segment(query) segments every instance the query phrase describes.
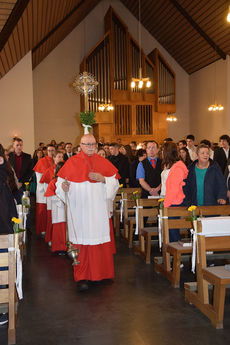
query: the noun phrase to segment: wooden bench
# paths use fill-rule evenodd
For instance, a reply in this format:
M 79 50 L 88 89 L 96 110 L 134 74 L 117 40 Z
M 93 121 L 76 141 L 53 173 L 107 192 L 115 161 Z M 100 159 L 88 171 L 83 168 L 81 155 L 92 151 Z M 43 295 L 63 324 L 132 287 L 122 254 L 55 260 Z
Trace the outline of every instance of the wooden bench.
M 178 288 L 180 287 L 180 267 L 183 256 L 191 256 L 192 251 L 192 247 L 182 247 L 179 243 L 175 242 L 169 243 L 169 229 L 188 229 L 192 228 L 192 223 L 186 220 L 186 218 L 191 216 L 191 213 L 187 209 L 187 207 L 174 207 L 172 208 L 164 208 L 163 211 L 163 220 L 162 233 L 163 231 L 162 257 L 158 257 L 154 258 L 155 270 L 156 272 L 161 273 L 170 281 L 173 287 Z M 230 215 L 230 205 L 218 205 L 214 206 L 201 206 L 197 207 L 196 212 L 197 216 L 226 216 Z M 166 217 L 180 217 L 180 219 L 169 219 Z M 173 264 L 171 268 L 171 256 Z
M 16 263 L 15 256 L 14 245 L 14 235 L 0 235 L 0 250 L 1 248 L 0 257 L 0 267 L 8 267 L 8 270 L 0 271 L 0 285 L 4 286 L 0 291 L 0 300 L 1 312 L 9 311 L 8 312 L 8 344 L 16 344 L 15 314 L 16 314 L 15 310 L 16 294 L 15 290 L 16 270 Z M 2 252 L 2 250 L 6 250 L 9 252 Z
M 144 259 L 146 264 L 149 264 L 151 260 L 151 241 L 154 236 L 158 236 L 157 218 L 158 216 L 158 206 L 159 204 L 157 199 L 139 199 L 138 202 L 139 209 L 138 210 L 138 233 L 139 241 L 137 245 L 134 245 L 134 251 L 138 254 Z M 152 223 L 156 223 L 156 227 L 145 227 L 144 218 L 149 218 Z M 133 231 L 130 230 L 130 237 L 133 236 Z
M 180 275 L 181 255 L 192 254 L 192 247 L 184 247 L 177 242 L 169 242 L 169 229 L 183 229 L 184 235 L 189 231 L 187 230 L 192 228 L 192 223 L 186 219 L 192 214 L 187 210 L 187 207 L 173 207 L 169 208 L 163 208 L 162 213 L 162 257 L 154 257 L 154 268 L 157 273 L 162 273 L 171 283 L 175 287 L 179 287 L 180 281 Z M 173 264 L 171 268 L 171 255 L 173 259 Z M 177 217 L 177 219 L 169 219 L 172 217 Z
M 136 224 L 135 211 L 134 207 L 136 206 L 136 202 L 133 197 L 133 192 L 136 191 L 137 191 L 140 196 L 141 192 L 141 188 L 132 188 L 135 190 L 130 190 L 132 191 L 126 189 L 124 192 L 124 202 L 123 219 L 124 229 L 123 238 L 127 241 L 129 242 L 129 231 L 130 227 L 132 227 Z M 130 243 L 129 246 L 130 248 Z
M 123 196 L 121 193 L 121 189 L 119 188 L 113 203 L 113 224 L 116 234 L 116 236 L 119 236 L 121 234 L 120 227 L 120 214 L 121 198 L 126 199 L 125 195 L 128 195 L 131 200 L 131 195 L 133 195 L 133 192 L 137 190 L 139 191 L 139 195 L 141 193 L 141 189 L 139 188 L 130 188 L 126 187 L 128 188 L 123 188 Z M 124 208 L 123 210 L 123 217 L 124 215 Z M 126 230 L 127 234 L 128 232 L 128 230 Z M 125 237 L 128 238 L 128 235 Z M 124 237 L 126 236 L 121 235 Z M 125 204 L 125 199 L 124 202 Z M 125 232 L 125 230 L 123 231 Z
M 196 306 L 197 308 L 209 318 L 213 326 L 219 329 L 223 328 L 224 309 L 226 285 L 230 285 L 230 271 L 227 270 L 222 266 L 207 267 L 206 252 L 210 250 L 219 251 L 230 251 L 230 226 L 224 234 L 220 222 L 213 235 L 213 231 L 203 233 L 202 225 L 201 221 L 198 221 L 197 251 L 196 260 L 196 269 L 197 283 L 184 283 L 185 291 L 185 301 Z M 211 299 L 209 296 L 209 284 L 213 285 L 213 300 L 211 303 Z M 218 219 L 213 218 L 208 220 L 212 222 L 217 222 Z M 228 217 L 228 221 L 230 224 L 230 217 Z

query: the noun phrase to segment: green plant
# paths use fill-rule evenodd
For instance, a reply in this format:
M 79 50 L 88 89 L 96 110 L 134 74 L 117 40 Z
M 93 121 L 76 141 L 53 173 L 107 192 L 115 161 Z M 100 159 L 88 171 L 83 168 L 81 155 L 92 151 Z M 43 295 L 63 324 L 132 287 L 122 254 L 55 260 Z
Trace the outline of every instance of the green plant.
M 96 124 L 95 117 L 95 113 L 92 111 L 89 111 L 85 112 L 80 112 L 79 115 L 80 120 L 82 124 L 89 126 L 92 126 L 95 122 Z

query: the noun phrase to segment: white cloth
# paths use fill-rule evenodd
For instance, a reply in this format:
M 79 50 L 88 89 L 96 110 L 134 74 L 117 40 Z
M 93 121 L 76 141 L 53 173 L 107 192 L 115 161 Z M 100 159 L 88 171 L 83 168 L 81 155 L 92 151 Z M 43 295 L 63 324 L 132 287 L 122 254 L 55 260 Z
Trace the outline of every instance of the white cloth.
M 166 181 L 168 177 L 168 175 L 170 171 L 170 169 L 166 169 L 166 167 L 161 173 L 161 196 L 163 196 L 164 197 L 166 193 Z
M 230 217 L 209 217 L 205 218 L 201 218 L 199 219 L 202 223 L 202 233 L 198 233 L 198 235 L 203 235 L 208 237 L 225 236 L 230 236 Z
M 48 199 L 46 200 L 50 200 L 51 204 L 52 218 L 52 224 L 60 223 L 62 222 L 66 222 L 66 218 L 65 205 L 63 201 L 59 199 L 55 194 L 54 196 L 46 198 Z
M 46 197 L 44 196 L 45 192 L 44 183 L 40 183 L 40 180 L 43 174 L 41 173 L 35 172 L 36 176 L 37 183 L 36 196 L 36 203 L 41 203 L 46 204 Z
M 110 201 L 112 202 L 119 187 L 118 181 L 114 176 L 105 178 L 105 183 L 97 182 L 99 183 L 91 183 L 88 181 L 77 183 L 69 181 L 70 185 L 69 192 L 65 193 L 62 188 L 62 184 L 65 180 L 59 177 L 56 184 L 56 194 L 62 201 L 67 203 L 67 217 L 69 237 L 70 241 L 75 244 L 92 245 L 96 245 L 108 242 L 110 241 L 110 233 L 108 209 L 111 210 L 112 208 Z
M 21 300 L 23 298 L 22 283 L 22 263 L 20 250 L 18 247 L 16 250 L 16 265 L 17 269 L 16 280 L 16 287 L 18 295 L 19 300 Z

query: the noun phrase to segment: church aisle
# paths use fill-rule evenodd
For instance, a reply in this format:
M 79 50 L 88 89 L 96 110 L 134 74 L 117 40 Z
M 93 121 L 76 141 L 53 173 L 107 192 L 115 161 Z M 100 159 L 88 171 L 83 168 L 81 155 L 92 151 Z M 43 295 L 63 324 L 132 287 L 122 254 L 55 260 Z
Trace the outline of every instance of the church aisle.
M 24 270 L 24 299 L 20 304 L 17 325 L 17 345 L 154 345 L 192 345 L 197 344 L 222 345 L 229 344 L 230 330 L 230 316 L 229 293 L 227 297 L 227 303 L 224 324 L 225 329 L 217 331 L 213 328 L 208 320 L 196 309 L 184 303 L 183 289 L 175 289 L 160 275 L 154 273 L 152 265 L 145 265 L 139 257 L 128 251 L 127 246 L 119 240 L 117 244 L 118 253 L 115 258 L 116 279 L 114 283 L 109 285 L 101 284 L 90 286 L 89 290 L 83 293 L 78 293 L 73 278 L 71 263 L 67 257 L 59 257 L 52 254 L 43 240 L 33 235 L 28 244 L 28 249 Z M 6 345 L 6 329 L 1 329 L 0 333 L 1 345 Z

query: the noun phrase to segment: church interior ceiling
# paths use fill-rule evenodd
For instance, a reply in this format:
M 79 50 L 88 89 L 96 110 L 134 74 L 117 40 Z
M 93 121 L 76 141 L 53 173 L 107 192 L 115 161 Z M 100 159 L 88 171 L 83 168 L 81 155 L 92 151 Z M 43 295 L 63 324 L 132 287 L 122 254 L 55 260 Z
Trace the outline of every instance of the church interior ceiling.
M 141 0 L 141 23 L 149 32 L 169 53 L 187 73 L 191 74 L 220 59 L 225 59 L 230 53 L 230 25 L 226 20 L 229 3 L 225 0 Z M 86 17 L 101 0 L 7 0 L 0 0 L 0 77 L 2 77 L 31 50 L 32 52 L 33 69 Z M 138 0 L 120 0 L 137 19 L 139 19 Z

